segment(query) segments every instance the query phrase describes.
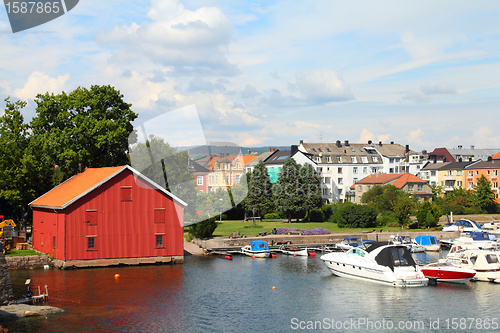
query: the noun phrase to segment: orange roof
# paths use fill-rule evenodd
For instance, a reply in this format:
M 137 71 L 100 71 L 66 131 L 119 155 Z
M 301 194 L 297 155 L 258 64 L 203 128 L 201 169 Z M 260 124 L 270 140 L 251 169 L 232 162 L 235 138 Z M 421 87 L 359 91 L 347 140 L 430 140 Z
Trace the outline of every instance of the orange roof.
M 85 194 L 99 184 L 103 182 L 126 167 L 127 166 L 119 166 L 117 167 L 88 168 L 83 172 L 76 175 L 30 203 L 31 206 L 38 206 L 58 208 L 62 208 L 76 199 Z
M 362 179 L 351 186 L 351 188 L 354 188 L 355 184 L 387 184 L 394 181 L 393 185 L 399 188 L 403 187 L 407 183 L 414 183 L 418 182 L 421 183 L 425 183 L 425 181 L 416 176 L 409 174 L 372 174 Z
M 500 152 L 498 152 L 498 153 L 492 156 L 492 159 L 500 159 Z
M 239 156 L 239 155 L 236 156 L 232 155 L 234 156 L 229 156 L 219 157 L 212 159 L 210 162 L 211 165 L 209 169 L 212 170 L 214 170 L 216 161 L 220 163 L 222 161 L 225 159 L 228 159 L 231 163 L 234 159 L 242 157 L 241 158 L 241 162 L 242 160 L 243 165 L 245 165 L 249 162 L 256 158 L 257 158 L 257 156 L 251 155 L 252 156 L 247 155 L 243 155 Z
M 398 188 L 402 188 L 406 183 L 426 183 L 426 182 L 418 177 L 411 174 L 403 174 L 392 184 Z

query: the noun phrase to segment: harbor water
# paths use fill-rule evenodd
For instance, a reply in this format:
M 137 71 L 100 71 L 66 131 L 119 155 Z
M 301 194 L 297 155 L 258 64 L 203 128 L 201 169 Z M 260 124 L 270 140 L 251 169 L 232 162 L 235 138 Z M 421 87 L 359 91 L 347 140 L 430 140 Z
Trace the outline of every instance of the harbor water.
M 500 331 L 500 285 L 482 282 L 468 283 L 461 285 L 447 284 L 418 288 L 397 288 L 333 276 L 321 260 L 319 252 L 316 258 L 298 257 L 278 255 L 276 259 L 255 259 L 236 255 L 232 261 L 217 257 L 187 256 L 184 265 L 162 265 L 66 270 L 11 270 L 10 274 L 16 298 L 21 298 L 26 288 L 25 281 L 29 278 L 34 289 L 49 285 L 50 305 L 65 309 L 64 313 L 41 318 L 24 318 L 13 323 L 9 332 L 264 332 L 329 331 L 359 332 L 368 331 L 434 332 L 451 331 Z M 439 254 L 423 254 L 416 256 L 420 260 L 437 261 Z

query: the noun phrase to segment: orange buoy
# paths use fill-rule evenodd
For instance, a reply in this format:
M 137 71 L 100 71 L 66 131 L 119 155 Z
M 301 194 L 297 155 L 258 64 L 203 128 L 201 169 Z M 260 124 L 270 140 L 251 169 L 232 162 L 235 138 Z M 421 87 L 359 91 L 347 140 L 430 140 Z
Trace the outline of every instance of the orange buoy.
M 271 256 L 271 258 L 275 259 L 276 257 L 277 259 L 277 254 L 276 253 L 272 253 Z
M 252 256 L 252 259 L 255 259 L 255 256 Z
M 227 260 L 232 260 L 232 258 L 233 260 L 232 255 L 226 255 L 225 258 Z
M 115 279 L 117 279 L 121 276 L 119 274 L 115 274 Z
M 272 288 L 273 290 L 277 288 L 275 287 L 274 285 Z
M 294 257 L 298 256 L 294 253 L 293 256 Z
M 315 257 L 316 256 L 316 252 L 310 252 L 307 254 L 311 257 Z

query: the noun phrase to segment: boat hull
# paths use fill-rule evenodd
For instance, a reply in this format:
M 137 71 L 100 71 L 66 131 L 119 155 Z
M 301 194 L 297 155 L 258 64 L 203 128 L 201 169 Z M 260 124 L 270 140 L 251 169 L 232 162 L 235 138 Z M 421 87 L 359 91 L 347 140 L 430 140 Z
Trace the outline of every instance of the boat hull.
M 254 251 L 242 250 L 243 254 L 244 254 L 251 257 L 260 258 L 269 258 L 270 256 L 270 251 Z
M 416 272 L 414 268 L 395 268 L 393 272 L 390 268 L 383 266 L 374 266 L 370 261 L 363 262 L 362 260 L 357 263 L 349 263 L 343 260 L 342 261 L 342 256 L 332 256 L 330 253 L 321 257 L 327 266 L 334 275 L 347 278 L 381 284 L 397 287 L 419 287 L 428 285 L 428 279 L 423 276 L 420 272 Z
M 467 269 L 461 269 L 449 267 L 422 267 L 422 271 L 425 277 L 432 279 L 434 279 L 439 282 L 460 283 L 465 283 L 473 279 L 476 274 L 475 270 Z
M 302 249 L 304 250 L 297 250 L 299 251 L 291 250 L 281 250 L 283 254 L 295 256 L 308 256 L 308 252 L 307 249 Z

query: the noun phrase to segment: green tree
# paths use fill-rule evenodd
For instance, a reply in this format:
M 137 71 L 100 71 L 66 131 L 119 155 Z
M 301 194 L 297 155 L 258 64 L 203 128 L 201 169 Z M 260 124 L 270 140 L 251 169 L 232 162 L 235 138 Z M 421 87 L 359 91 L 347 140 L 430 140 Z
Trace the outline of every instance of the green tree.
M 250 177 L 250 180 L 248 184 L 248 193 L 245 202 L 245 211 L 254 213 L 252 212 L 255 207 L 255 214 L 260 217 L 260 221 L 265 214 L 273 209 L 274 201 L 271 182 L 267 169 L 263 161 L 261 159 L 256 165 Z
M 299 166 L 293 158 L 287 158 L 284 163 L 277 182 L 273 189 L 276 194 L 276 203 L 277 209 L 287 217 L 289 223 L 291 223 L 292 213 L 297 212 L 302 209 L 303 197 L 299 195 L 301 191 L 301 183 L 299 175 L 300 169 L 300 164 Z
M 480 207 L 483 212 L 492 213 L 496 212 L 496 205 L 494 202 L 495 196 L 493 190 L 492 190 L 490 181 L 482 174 L 478 180 L 473 192 L 475 196 L 475 202 L 479 208 Z
M 3 215 L 13 219 L 17 222 L 21 221 L 26 226 L 28 223 L 31 211 L 27 204 L 32 201 L 42 194 L 46 192 L 51 188 L 50 183 L 54 168 L 53 165 L 42 164 L 44 160 L 39 147 L 41 143 L 33 139 L 30 135 L 30 131 L 29 127 L 24 121 L 21 111 L 27 104 L 23 101 L 17 101 L 13 103 L 7 97 L 5 113 L 0 117 L 0 208 Z
M 394 216 L 395 216 L 402 228 L 410 222 L 410 215 L 415 208 L 416 204 L 416 199 L 406 193 L 401 191 L 397 194 L 397 198 L 393 207 Z
M 386 211 L 392 211 L 402 191 L 393 185 L 389 184 L 384 186 L 376 185 L 369 190 L 363 194 L 361 202 L 368 203 L 376 207 L 379 213 Z
M 345 202 L 342 206 L 335 214 L 335 219 L 339 227 L 344 228 L 367 228 L 376 226 L 377 213 L 376 209 L 371 206 L 365 205 L 360 205 L 348 202 Z
M 216 217 L 212 217 L 198 223 L 189 226 L 189 234 L 194 238 L 199 238 L 199 239 L 211 237 L 213 233 L 217 227 Z
M 308 222 L 311 222 L 311 215 L 309 214 L 312 210 L 320 208 L 323 204 L 320 181 L 317 175 L 317 173 L 313 166 L 307 163 L 300 167 L 300 180 L 301 184 L 300 189 L 300 195 L 303 196 L 303 200 L 302 207 L 305 211 L 307 215 Z
M 130 108 L 131 104 L 124 102 L 122 93 L 110 86 L 100 86 L 94 85 L 89 89 L 79 87 L 68 94 L 64 92 L 57 95 L 47 93 L 37 95 L 35 101 L 36 105 L 36 115 L 31 122 L 32 135 L 36 137 L 39 142 L 43 143 L 41 147 L 44 155 L 53 163 L 59 166 L 66 179 L 83 170 L 87 167 L 99 167 L 123 165 L 128 163 L 128 154 L 129 137 L 132 133 L 132 144 L 134 140 L 132 121 L 138 117 Z

